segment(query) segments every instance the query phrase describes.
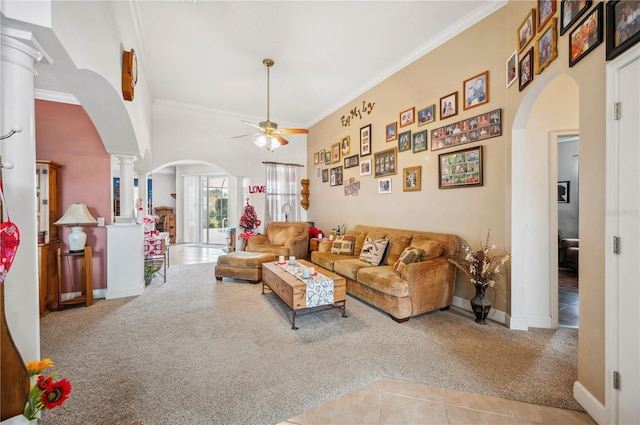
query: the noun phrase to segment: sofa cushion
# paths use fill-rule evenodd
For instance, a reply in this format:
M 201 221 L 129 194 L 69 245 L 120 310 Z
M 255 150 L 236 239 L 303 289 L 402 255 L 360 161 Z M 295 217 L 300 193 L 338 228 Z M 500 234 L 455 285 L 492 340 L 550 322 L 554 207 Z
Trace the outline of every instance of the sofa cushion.
M 353 253 L 355 255 L 359 255 L 361 251 L 365 239 L 367 235 L 367 233 L 363 231 L 351 230 L 347 230 L 346 235 L 354 236 L 355 240 L 354 242 Z
M 290 222 L 285 223 L 271 223 L 267 228 L 267 235 L 270 243 L 274 245 L 284 245 L 289 239 L 294 238 L 303 234 L 304 230 L 304 226 L 300 223 Z
M 358 270 L 357 281 L 361 284 L 385 294 L 397 297 L 404 297 L 409 296 L 409 289 L 407 281 L 400 278 L 393 270 L 392 266 L 380 266 L 376 267 L 364 267 Z
M 407 247 L 400 256 L 393 266 L 393 269 L 399 276 L 406 265 L 411 263 L 420 261 L 424 253 L 424 251 L 420 248 L 411 247 Z
M 359 259 L 375 266 L 378 266 L 381 262 L 384 256 L 385 251 L 389 241 L 387 239 L 373 238 L 367 236 L 360 254 Z
M 357 274 L 360 269 L 364 267 L 371 267 L 373 266 L 369 263 L 361 260 L 357 258 L 349 258 L 345 259 L 339 259 L 334 262 L 334 272 L 344 277 L 348 278 L 352 280 L 357 280 Z
M 412 237 L 410 246 L 416 248 L 421 248 L 424 252 L 421 261 L 425 261 L 439 257 L 443 254 L 444 248 L 443 244 L 440 242 L 417 234 Z
M 393 265 L 398 259 L 405 249 L 405 248 L 409 247 L 412 237 L 409 235 L 398 233 L 389 233 L 386 237 L 389 241 L 386 253 L 386 257 L 383 264 L 389 265 Z
M 350 256 L 338 254 L 334 254 L 327 252 L 313 251 L 311 254 L 311 262 L 325 269 L 330 271 L 334 271 L 334 263 L 339 260 L 342 260 L 352 258 L 359 258 L 356 256 Z
M 351 235 L 344 235 L 342 236 L 337 236 L 335 240 L 333 241 L 331 249 L 331 253 L 337 254 L 348 255 L 352 255 L 353 251 L 353 248 L 355 237 Z

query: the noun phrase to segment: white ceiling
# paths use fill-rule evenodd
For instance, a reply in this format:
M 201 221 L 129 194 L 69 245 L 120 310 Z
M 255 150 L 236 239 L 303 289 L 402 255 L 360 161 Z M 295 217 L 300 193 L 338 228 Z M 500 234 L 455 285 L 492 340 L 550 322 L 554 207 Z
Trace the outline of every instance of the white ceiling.
M 276 60 L 270 76 L 271 119 L 283 125 L 306 127 L 310 126 L 446 40 L 504 5 L 506 0 L 392 1 L 193 1 L 180 0 L 162 1 L 138 0 L 131 3 L 140 41 L 136 49 L 141 68 L 140 79 L 149 85 L 153 100 L 192 105 L 226 112 L 253 122 L 266 119 L 266 69 L 261 61 L 265 58 Z M 43 74 L 36 82 L 36 88 L 61 90 Z

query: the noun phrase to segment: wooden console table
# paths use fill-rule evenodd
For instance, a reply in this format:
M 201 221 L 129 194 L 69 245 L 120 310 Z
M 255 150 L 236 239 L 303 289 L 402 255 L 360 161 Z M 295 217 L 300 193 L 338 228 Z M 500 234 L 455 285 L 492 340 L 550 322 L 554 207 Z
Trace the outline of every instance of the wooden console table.
M 58 248 L 58 309 L 61 310 L 63 306 L 84 303 L 87 307 L 93 305 L 92 269 L 92 248 L 86 245 L 83 252 L 62 252 Z M 68 265 L 71 274 L 75 273 L 79 265 L 80 273 L 79 271 L 82 293 L 83 294 L 68 300 L 62 301 L 62 268 L 63 258 Z M 80 264 L 74 264 L 78 262 Z

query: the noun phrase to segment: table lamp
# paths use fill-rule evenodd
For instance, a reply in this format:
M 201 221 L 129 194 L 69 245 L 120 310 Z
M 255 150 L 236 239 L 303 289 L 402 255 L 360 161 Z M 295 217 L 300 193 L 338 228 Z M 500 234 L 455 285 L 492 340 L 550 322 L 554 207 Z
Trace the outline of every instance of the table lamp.
M 282 212 L 284 213 L 285 217 L 285 221 L 289 222 L 288 221 L 289 219 L 289 215 L 291 214 L 291 208 L 290 204 L 286 203 L 282 206 Z
M 81 226 L 98 223 L 96 220 L 91 214 L 85 204 L 77 203 L 70 204 L 63 216 L 53 224 L 60 226 L 73 226 L 68 236 L 69 251 L 72 253 L 83 251 L 86 243 L 87 236 Z

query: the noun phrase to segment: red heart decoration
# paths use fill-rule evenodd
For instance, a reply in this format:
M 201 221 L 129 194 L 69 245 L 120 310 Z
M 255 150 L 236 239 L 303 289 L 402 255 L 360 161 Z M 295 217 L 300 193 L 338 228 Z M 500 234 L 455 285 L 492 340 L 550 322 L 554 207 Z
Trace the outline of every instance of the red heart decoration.
M 17 225 L 12 222 L 8 221 L 0 223 L 0 283 L 3 283 L 6 276 L 13 262 L 20 240 L 20 234 Z

